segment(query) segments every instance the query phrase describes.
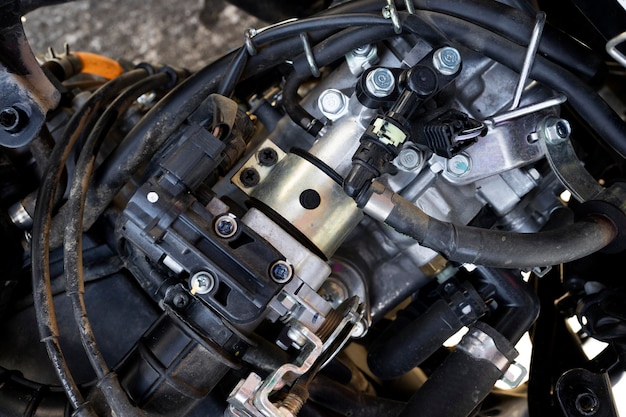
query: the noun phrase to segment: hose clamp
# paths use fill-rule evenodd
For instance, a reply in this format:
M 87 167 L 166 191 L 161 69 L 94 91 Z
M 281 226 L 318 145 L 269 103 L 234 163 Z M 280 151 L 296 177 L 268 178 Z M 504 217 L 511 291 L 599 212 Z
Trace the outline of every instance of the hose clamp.
M 315 60 L 314 54 L 308 38 L 307 34 L 303 32 L 304 33 L 300 33 L 300 38 L 303 45 L 303 48 L 311 74 L 316 78 L 319 78 L 321 74 L 318 66 Z
M 363 208 L 364 212 L 374 219 L 384 222 L 390 215 L 394 207 L 392 200 L 393 192 L 380 183 L 375 181 L 370 187 L 371 195 Z
M 387 0 L 387 4 L 382 8 L 382 14 L 385 19 L 391 19 L 394 28 L 395 34 L 400 34 L 402 31 L 402 25 L 399 18 L 399 14 L 395 4 L 395 0 Z

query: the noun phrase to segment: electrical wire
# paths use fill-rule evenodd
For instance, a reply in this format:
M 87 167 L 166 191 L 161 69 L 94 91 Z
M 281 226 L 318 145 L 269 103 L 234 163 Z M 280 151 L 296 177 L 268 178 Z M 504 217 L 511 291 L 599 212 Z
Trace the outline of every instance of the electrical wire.
M 75 320 L 78 327 L 80 338 L 88 358 L 99 381 L 108 378 L 112 386 L 109 390 L 112 394 L 105 397 L 114 414 L 127 416 L 140 414 L 138 410 L 131 406 L 126 395 L 113 375 L 99 349 L 88 318 L 84 298 L 84 287 L 82 245 L 82 223 L 85 204 L 86 191 L 92 175 L 97 153 L 108 132 L 119 116 L 123 114 L 140 95 L 162 87 L 169 81 L 170 76 L 164 72 L 160 72 L 143 79 L 128 87 L 109 105 L 97 122 L 83 145 L 77 162 L 68 200 L 66 204 L 66 225 L 64 237 L 64 264 L 66 284 L 66 292 L 71 301 Z
M 64 171 L 65 163 L 75 143 L 86 136 L 86 132 L 95 122 L 94 118 L 108 102 L 116 96 L 122 89 L 147 75 L 146 70 L 138 69 L 127 72 L 108 82 L 95 92 L 69 120 L 61 137 L 51 152 L 47 167 L 47 173 L 37 193 L 37 202 L 33 219 L 31 249 L 33 298 L 40 337 L 46 348 L 53 366 L 71 404 L 78 414 L 86 416 L 95 416 L 93 410 L 87 405 L 70 371 L 59 343 L 59 334 L 55 310 L 51 292 L 49 247 L 50 227 L 54 203 L 54 196 Z

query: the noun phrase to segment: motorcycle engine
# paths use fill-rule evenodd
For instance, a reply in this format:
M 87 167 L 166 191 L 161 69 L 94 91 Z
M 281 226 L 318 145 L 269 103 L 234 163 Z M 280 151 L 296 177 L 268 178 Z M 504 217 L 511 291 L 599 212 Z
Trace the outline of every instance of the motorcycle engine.
M 230 417 L 443 416 L 452 417 L 509 415 L 618 416 L 612 388 L 623 375 L 626 349 L 624 286 L 619 270 L 626 229 L 626 191 L 623 175 L 626 140 L 623 94 L 626 60 L 620 49 L 624 34 L 618 6 L 614 20 L 593 14 L 580 0 L 561 14 L 538 2 L 361 0 L 297 6 L 268 1 L 276 16 L 293 18 L 259 29 L 246 29 L 242 45 L 197 71 L 155 63 L 119 61 L 86 51 L 33 55 L 21 25 L 20 17 L 48 2 L 8 0 L 2 3 L 0 50 L 0 186 L 5 274 L 1 277 L 0 412 L 3 416 L 225 416 Z M 238 4 L 266 16 L 250 1 Z M 593 343 L 602 343 L 598 353 L 588 353 Z

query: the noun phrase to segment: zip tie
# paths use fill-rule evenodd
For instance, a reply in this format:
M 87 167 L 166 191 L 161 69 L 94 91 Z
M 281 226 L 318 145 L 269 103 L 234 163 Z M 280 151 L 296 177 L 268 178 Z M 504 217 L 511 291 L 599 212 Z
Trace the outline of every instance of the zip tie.
M 256 47 L 253 42 L 253 37 L 257 34 L 257 30 L 254 28 L 249 28 L 244 31 L 244 43 L 247 51 L 250 56 L 252 56 L 256 55 L 258 51 L 257 51 Z
M 531 36 L 518 83 L 510 110 L 513 110 L 519 106 L 525 85 L 536 55 L 546 18 L 545 12 L 541 11 L 537 13 L 534 27 Z
M 400 22 L 399 15 L 394 0 L 387 0 L 387 5 L 384 6 L 382 10 L 382 14 L 385 19 L 391 19 L 393 24 L 395 33 L 399 35 L 402 31 L 402 26 Z
M 303 32 L 304 33 L 300 33 L 300 38 L 302 42 L 304 50 L 305 55 L 309 66 L 309 69 L 312 75 L 317 78 L 320 77 L 321 74 L 316 62 L 311 46 L 309 42 L 307 34 Z

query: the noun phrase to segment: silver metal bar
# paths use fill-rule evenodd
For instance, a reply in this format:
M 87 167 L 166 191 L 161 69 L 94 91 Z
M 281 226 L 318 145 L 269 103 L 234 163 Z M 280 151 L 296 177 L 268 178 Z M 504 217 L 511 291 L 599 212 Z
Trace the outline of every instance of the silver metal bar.
M 541 102 L 507 111 L 507 112 L 492 116 L 484 120 L 485 125 L 486 124 L 495 126 L 507 121 L 521 117 L 553 106 L 559 105 L 565 102 L 568 98 L 563 94 L 559 94 L 559 95 Z
M 527 50 L 520 76 L 510 110 L 513 110 L 519 106 L 525 85 L 536 56 L 539 44 L 546 18 L 545 12 L 541 11 L 537 13 L 535 24 Z

